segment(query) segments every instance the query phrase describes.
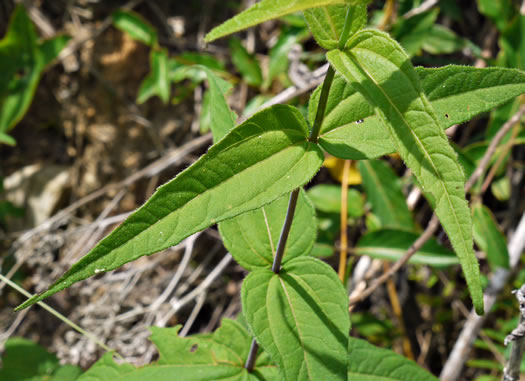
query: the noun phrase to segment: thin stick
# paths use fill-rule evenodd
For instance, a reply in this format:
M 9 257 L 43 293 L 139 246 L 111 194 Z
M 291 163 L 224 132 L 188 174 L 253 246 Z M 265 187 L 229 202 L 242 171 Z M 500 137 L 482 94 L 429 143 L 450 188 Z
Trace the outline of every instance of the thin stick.
M 403 316 L 401 305 L 395 285 L 394 281 L 391 279 L 387 279 L 387 289 L 389 296 L 392 310 L 398 321 L 400 330 L 402 335 L 402 340 L 403 350 L 407 358 L 415 361 L 415 357 L 412 348 L 411 343 L 407 335 L 406 328 Z M 383 263 L 385 271 L 387 271 L 390 265 L 388 261 L 384 261 Z
M 113 352 L 115 356 L 119 358 L 120 360 L 124 360 L 124 357 L 120 355 L 117 351 L 109 347 L 101 341 L 94 335 L 86 331 L 75 323 L 51 307 L 43 302 L 37 302 L 37 304 L 65 323 L 78 332 L 83 335 L 108 352 Z M 20 293 L 28 298 L 34 297 L 33 295 L 13 282 L 9 279 L 4 276 L 5 275 L 0 274 L 0 280 L 1 280 Z
M 346 273 L 348 250 L 348 185 L 350 166 L 350 160 L 345 160 L 344 162 L 341 189 L 341 202 L 340 223 L 341 227 L 340 236 L 340 254 L 339 269 L 338 274 L 341 281 L 344 285 L 346 278 Z

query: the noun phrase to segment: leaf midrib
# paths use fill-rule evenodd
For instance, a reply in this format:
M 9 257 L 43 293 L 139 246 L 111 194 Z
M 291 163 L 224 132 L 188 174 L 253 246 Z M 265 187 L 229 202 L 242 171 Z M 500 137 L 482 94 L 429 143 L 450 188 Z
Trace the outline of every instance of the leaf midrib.
M 456 223 L 460 228 L 458 229 L 465 252 L 468 253 L 469 251 L 466 245 L 464 234 L 460 224 L 456 213 L 451 201 L 450 196 L 443 179 L 441 175 L 437 170 L 434 163 L 425 147 L 423 145 L 419 138 L 414 132 L 404 117 L 404 116 L 379 84 L 375 80 L 363 66 L 359 65 L 357 58 L 353 55 L 351 51 L 348 51 L 348 56 L 357 67 L 361 68 L 369 79 L 374 83 L 383 94 L 391 106 L 398 114 L 401 119 L 405 124 L 410 134 L 415 138 L 417 143 L 423 152 L 428 161 L 431 165 L 435 175 L 439 178 L 439 182 L 446 196 L 449 207 Z M 425 110 L 426 113 L 430 115 L 438 127 L 441 128 L 441 127 L 435 118 L 433 114 Z M 354 47 L 356 49 L 360 49 L 368 52 L 376 56 L 376 53 L 368 49 Z M 404 75 L 411 84 L 410 78 L 399 68 L 397 69 Z M 470 271 L 470 263 L 466 260 L 464 264 L 468 264 Z M 436 207 L 439 201 L 436 198 Z M 430 190 L 428 191 L 432 193 L 434 193 Z M 380 56 L 384 58 L 386 57 Z
M 226 178 L 212 187 L 211 187 L 200 193 L 164 216 L 159 219 L 148 227 L 121 244 L 111 249 L 108 253 L 114 250 L 116 250 L 123 246 L 138 236 L 142 234 L 155 227 L 157 223 L 167 218 L 174 213 L 181 209 L 185 206 L 190 202 L 194 201 L 215 189 L 226 182 L 234 178 L 243 174 L 243 172 L 270 159 L 275 155 L 283 153 L 288 150 L 295 147 L 305 143 L 309 143 L 305 150 L 303 154 L 293 166 L 286 173 L 290 172 L 304 156 L 305 153 L 309 152 L 312 143 L 307 141 L 306 137 L 303 141 L 299 141 L 293 144 L 288 146 L 282 150 L 276 152 L 270 155 L 250 166 L 245 168 L 241 171 L 232 175 L 232 176 Z M 255 134 L 244 140 L 238 143 L 246 142 L 246 141 L 254 138 L 258 134 Z M 227 149 L 228 150 L 232 148 L 230 145 Z

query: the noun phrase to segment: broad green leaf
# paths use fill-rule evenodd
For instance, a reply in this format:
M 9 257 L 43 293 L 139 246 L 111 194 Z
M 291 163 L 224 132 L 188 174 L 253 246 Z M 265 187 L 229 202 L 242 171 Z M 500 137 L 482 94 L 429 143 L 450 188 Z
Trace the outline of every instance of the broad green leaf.
M 169 101 L 171 89 L 170 88 L 169 63 L 168 54 L 165 49 L 155 50 L 155 49 L 150 52 L 150 72 L 146 78 L 142 82 L 137 98 L 138 104 L 143 103 L 152 97 L 156 95 L 165 103 Z
M 315 39 L 320 46 L 327 50 L 337 49 L 339 44 L 340 37 L 344 27 L 348 5 L 332 5 L 304 10 L 304 14 L 310 29 Z M 367 21 L 367 12 L 366 5 L 359 5 L 350 7 L 350 16 L 351 23 L 349 36 L 351 36 L 366 25 Z
M 195 163 L 168 183 L 160 187 L 148 201 L 77 263 L 46 291 L 23 304 L 20 308 L 26 307 L 90 276 L 117 268 L 144 255 L 149 255 L 175 245 L 185 238 L 214 224 L 262 206 L 306 183 L 319 169 L 323 160 L 323 154 L 317 146 L 307 140 L 308 130 L 305 120 L 297 109 L 290 106 L 276 105 L 258 113 L 234 129 Z
M 365 234 L 360 239 L 354 251 L 358 255 L 367 255 L 374 258 L 384 259 L 392 261 L 396 261 L 404 255 L 419 235 L 405 230 L 386 229 L 382 229 L 377 231 Z M 416 264 L 423 264 L 435 267 L 444 267 L 459 264 L 458 258 L 449 250 L 439 245 L 435 240 L 431 239 L 425 243 L 421 249 L 419 250 L 410 258 L 409 263 Z
M 376 114 L 385 125 L 398 152 L 420 183 L 426 196 L 434 202 L 436 212 L 459 258 L 475 308 L 479 315 L 483 313 L 483 296 L 480 280 L 479 266 L 473 249 L 472 228 L 470 213 L 465 197 L 464 186 L 465 181 L 462 169 L 452 148 L 420 84 L 419 79 L 406 54 L 399 45 L 386 34 L 378 31 L 361 31 L 350 41 L 344 52 L 337 50 L 331 51 L 326 55 L 333 66 L 374 105 Z
M 414 231 L 415 227 L 411 213 L 408 208 L 398 177 L 394 171 L 385 162 L 377 160 L 359 161 L 359 167 L 363 180 L 363 184 L 367 194 L 368 200 L 372 205 L 372 209 L 374 213 L 380 220 L 382 226 Z
M 180 325 L 173 328 L 165 328 L 151 327 L 151 340 L 159 350 L 159 360 L 155 363 L 138 368 L 128 364 L 118 365 L 112 359 L 111 354 L 107 354 L 80 377 L 76 381 L 143 381 L 147 380 L 164 381 L 180 380 L 191 381 L 227 380 L 232 381 L 249 381 L 274 380 L 278 378 L 278 372 L 276 366 L 272 365 L 267 354 L 263 352 L 259 352 L 253 373 L 249 373 L 244 367 L 250 348 L 252 337 L 240 323 L 228 319 L 224 319 L 220 328 L 211 335 L 206 334 L 196 335 L 185 338 L 178 336 Z
M 390 350 L 377 347 L 364 340 L 354 338 L 350 338 L 348 352 L 349 361 L 348 374 L 348 381 L 438 381 L 438 379 L 430 373 L 422 368 L 414 362 Z
M 262 23 L 266 21 L 311 8 L 319 7 L 333 4 L 358 3 L 367 3 L 368 1 L 323 0 L 322 0 L 262 0 L 251 7 L 232 18 L 215 28 L 205 36 L 205 42 L 209 42 L 225 36 Z
M 505 238 L 499 228 L 490 210 L 480 203 L 476 203 L 473 207 L 473 233 L 474 239 L 479 248 L 484 251 L 493 271 L 497 268 L 509 268 L 509 255 L 507 250 L 507 246 Z
M 325 184 L 320 184 L 308 189 L 307 193 L 310 199 L 311 199 L 317 210 L 327 213 L 331 213 L 340 214 L 341 210 L 341 186 Z M 352 188 L 348 189 L 347 202 L 348 215 L 356 218 L 361 217 L 364 213 L 364 202 L 363 197 L 360 192 Z
M 229 43 L 231 54 L 231 58 L 233 63 L 248 84 L 254 86 L 260 86 L 263 80 L 261 68 L 255 56 L 246 50 L 238 38 L 231 38 Z
M 459 124 L 469 120 L 474 116 L 498 106 L 525 92 L 525 72 L 516 69 L 496 68 L 479 69 L 472 67 L 449 65 L 438 69 L 416 68 L 422 86 L 439 120 L 441 127 L 445 129 L 455 124 Z M 374 114 L 372 106 L 343 77 L 337 74 L 331 88 L 319 142 L 327 152 L 335 156 L 346 159 L 371 159 L 395 152 L 395 148 L 384 126 Z M 313 121 L 320 93 L 320 86 L 312 95 L 309 106 L 309 121 Z
M 213 135 L 213 141 L 215 143 L 224 137 L 235 125 L 235 114 L 229 107 L 225 97 L 227 92 L 231 89 L 232 85 L 215 75 L 211 70 L 204 66 L 198 65 L 197 67 L 206 73 L 208 79 L 209 89 L 206 95 L 206 102 L 203 102 L 201 117 L 201 131 L 203 128 L 202 124 L 206 119 Z
M 6 133 L 16 125 L 28 110 L 43 71 L 48 64 L 56 58 L 58 54 L 69 40 L 69 37 L 61 36 L 39 42 L 33 25 L 23 6 L 18 4 L 11 17 L 7 33 L 0 42 L 0 141 L 7 144 L 14 145 L 16 141 Z
M 79 367 L 69 365 L 61 366 L 58 359 L 55 355 L 48 353 L 45 349 L 29 340 L 21 338 L 10 338 L 5 344 L 5 352 L 2 358 L 2 367 L 0 370 L 0 379 L 8 381 L 75 381 L 82 371 Z
M 113 24 L 119 29 L 129 34 L 132 38 L 141 42 L 149 46 L 153 46 L 157 44 L 157 35 L 156 30 L 137 13 L 129 11 L 118 10 L 112 14 Z
M 248 275 L 242 286 L 242 302 L 244 315 L 258 342 L 277 364 L 284 380 L 346 380 L 348 335 L 350 327 L 348 308 L 348 298 L 344 289 L 335 272 L 326 264 L 314 258 L 308 257 L 300 257 L 290 260 L 277 275 L 268 269 L 258 269 Z
M 258 209 L 240 215 L 231 219 L 219 223 L 219 230 L 225 246 L 230 252 L 238 263 L 248 270 L 252 270 L 262 267 L 271 268 L 282 228 L 287 212 L 289 197 L 289 193 L 280 198 Z M 311 202 L 306 196 L 305 191 L 300 191 L 293 221 L 285 249 L 283 264 L 296 257 L 309 254 L 315 242 L 317 227 L 315 211 Z

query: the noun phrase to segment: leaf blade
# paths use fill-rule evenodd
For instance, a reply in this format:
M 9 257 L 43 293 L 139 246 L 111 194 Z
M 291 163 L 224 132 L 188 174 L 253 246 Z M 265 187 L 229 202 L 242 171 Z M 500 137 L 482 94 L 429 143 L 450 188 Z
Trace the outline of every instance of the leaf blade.
M 204 42 L 211 42 L 217 39 L 272 19 L 278 18 L 283 16 L 310 8 L 320 7 L 321 6 L 335 4 L 344 4 L 346 0 L 263 0 L 220 25 L 216 27 L 205 36 Z
M 242 304 L 246 319 L 258 342 L 279 366 L 280 373 L 285 380 L 346 380 L 348 334 L 350 326 L 346 293 L 335 272 L 327 265 L 317 259 L 306 257 L 292 259 L 278 275 L 267 269 L 259 269 L 249 274 L 242 285 Z
M 355 248 L 356 255 L 367 255 L 373 258 L 385 259 L 392 261 L 396 261 L 404 255 L 411 245 L 420 235 L 403 230 L 389 229 L 382 229 L 380 230 L 368 233 L 362 236 Z M 434 240 L 430 240 L 410 258 L 409 263 L 430 265 L 436 267 L 445 267 L 458 264 L 458 258 L 450 251 L 441 246 Z
M 525 92 L 525 72 L 516 69 L 498 68 L 479 68 L 451 65 L 440 68 L 415 68 L 424 91 L 428 97 L 443 129 L 462 123 L 481 113 L 503 104 Z M 373 109 L 363 96 L 352 87 L 341 75 L 337 74 L 334 79 L 327 105 L 326 116 L 323 122 L 319 142 L 326 151 L 339 158 L 356 160 L 377 158 L 394 152 L 395 148 L 390 139 L 387 131 L 374 114 Z M 320 92 L 318 87 L 311 97 L 309 108 L 309 121 L 313 120 Z
M 373 105 L 380 120 L 385 124 L 398 151 L 407 165 L 411 169 L 422 186 L 426 196 L 432 198 L 436 206 L 435 211 L 449 237 L 454 249 L 460 260 L 470 293 L 476 310 L 479 314 L 483 314 L 483 296 L 480 280 L 479 266 L 473 250 L 472 224 L 464 190 L 464 177 L 463 172 L 430 104 L 423 92 L 416 73 L 406 54 L 399 45 L 386 34 L 378 31 L 367 30 L 357 34 L 344 52 L 335 50 L 328 53 L 328 59 L 366 98 Z
M 32 298 L 17 308 L 24 308 L 92 275 L 108 271 L 145 255 L 149 255 L 174 245 L 190 235 L 218 222 L 259 207 L 304 184 L 315 174 L 322 164 L 322 153 L 317 146 L 307 141 L 307 126 L 299 111 L 291 106 L 278 105 L 262 111 L 233 130 L 204 156 L 170 182 L 160 187 L 147 203 L 140 208 L 77 263 L 45 292 Z
M 437 381 L 437 378 L 419 366 L 414 362 L 389 350 L 377 347 L 364 340 L 350 337 L 348 355 L 350 360 L 348 370 L 348 381 L 373 381 L 377 380 L 388 381 L 411 381 L 415 380 L 422 381 Z
M 277 245 L 288 208 L 289 193 L 260 208 L 219 223 L 219 230 L 225 246 L 240 265 L 249 270 L 253 270 L 262 267 L 271 268 Z M 309 254 L 312 249 L 316 239 L 317 225 L 314 208 L 303 189 L 299 195 L 294 217 L 286 245 L 283 260 L 283 264 L 296 257 Z
M 394 171 L 384 162 L 379 160 L 372 160 L 368 161 L 359 161 L 359 169 L 363 178 L 363 184 L 374 212 L 381 221 L 382 226 L 387 227 L 393 227 L 406 230 L 415 230 L 414 222 L 405 200 L 398 178 Z

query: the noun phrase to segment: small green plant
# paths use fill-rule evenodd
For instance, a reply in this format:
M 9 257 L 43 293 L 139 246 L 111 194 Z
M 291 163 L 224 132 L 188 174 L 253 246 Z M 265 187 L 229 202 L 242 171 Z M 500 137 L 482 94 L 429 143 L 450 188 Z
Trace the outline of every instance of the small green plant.
M 317 42 L 326 50 L 330 65 L 323 84 L 311 96 L 307 121 L 293 106 L 277 105 L 261 111 L 236 127 L 219 84 L 215 84 L 210 69 L 203 69 L 208 75 L 216 109 L 211 125 L 215 144 L 195 163 L 161 188 L 140 208 L 44 292 L 23 303 L 18 309 L 27 307 L 90 276 L 113 270 L 132 260 L 169 248 L 192 234 L 216 224 L 230 253 L 250 273 L 242 285 L 243 319 L 237 322 L 226 319 L 214 334 L 180 338 L 177 327 L 166 329 L 152 328 L 152 339 L 161 354 L 158 362 L 141 368 L 116 364 L 108 353 L 78 380 L 153 379 L 216 380 L 362 380 L 368 376 L 394 380 L 437 380 L 408 359 L 349 336 L 350 324 L 347 292 L 331 267 L 310 255 L 316 241 L 315 205 L 308 199 L 326 197 L 330 190 L 301 190 L 321 168 L 325 151 L 342 159 L 363 160 L 360 164 L 365 190 L 391 183 L 392 191 L 385 197 L 370 198 L 378 224 L 385 228 L 363 237 L 356 250 L 381 257 L 385 251 L 377 243 L 381 242 L 400 255 L 417 236 L 412 218 L 401 197 L 399 185 L 389 167 L 370 160 L 396 151 L 410 168 L 449 237 L 457 257 L 430 241 L 413 260 L 445 267 L 460 262 L 476 312 L 483 314 L 483 297 L 478 263 L 474 254 L 471 212 L 465 197 L 465 172 L 443 130 L 498 106 L 525 92 L 525 73 L 515 69 L 497 68 L 480 69 L 452 65 L 436 69 L 414 68 L 406 52 L 391 36 L 378 30 L 363 29 L 367 19 L 367 0 L 264 0 L 210 32 L 208 42 L 265 21 L 302 11 Z M 153 30 L 141 28 L 131 34 L 152 46 L 152 75 L 145 80 L 141 93 L 169 99 L 169 82 L 155 80 L 167 77 L 167 54 L 157 46 Z M 474 220 L 480 222 L 474 234 L 486 248 L 494 241 L 481 242 L 490 217 L 482 207 L 475 207 Z M 117 24 L 129 26 L 125 15 L 115 18 Z M 359 205 L 348 213 L 364 214 Z M 262 79 L 255 75 L 253 84 L 261 85 Z
M 47 40 L 39 41 L 33 25 L 23 5 L 18 5 L 12 15 L 7 33 L 0 43 L 0 143 L 15 145 L 15 140 L 7 134 L 20 120 L 27 111 L 29 107 L 42 74 L 47 65 L 57 57 L 70 38 L 66 36 L 58 36 Z

